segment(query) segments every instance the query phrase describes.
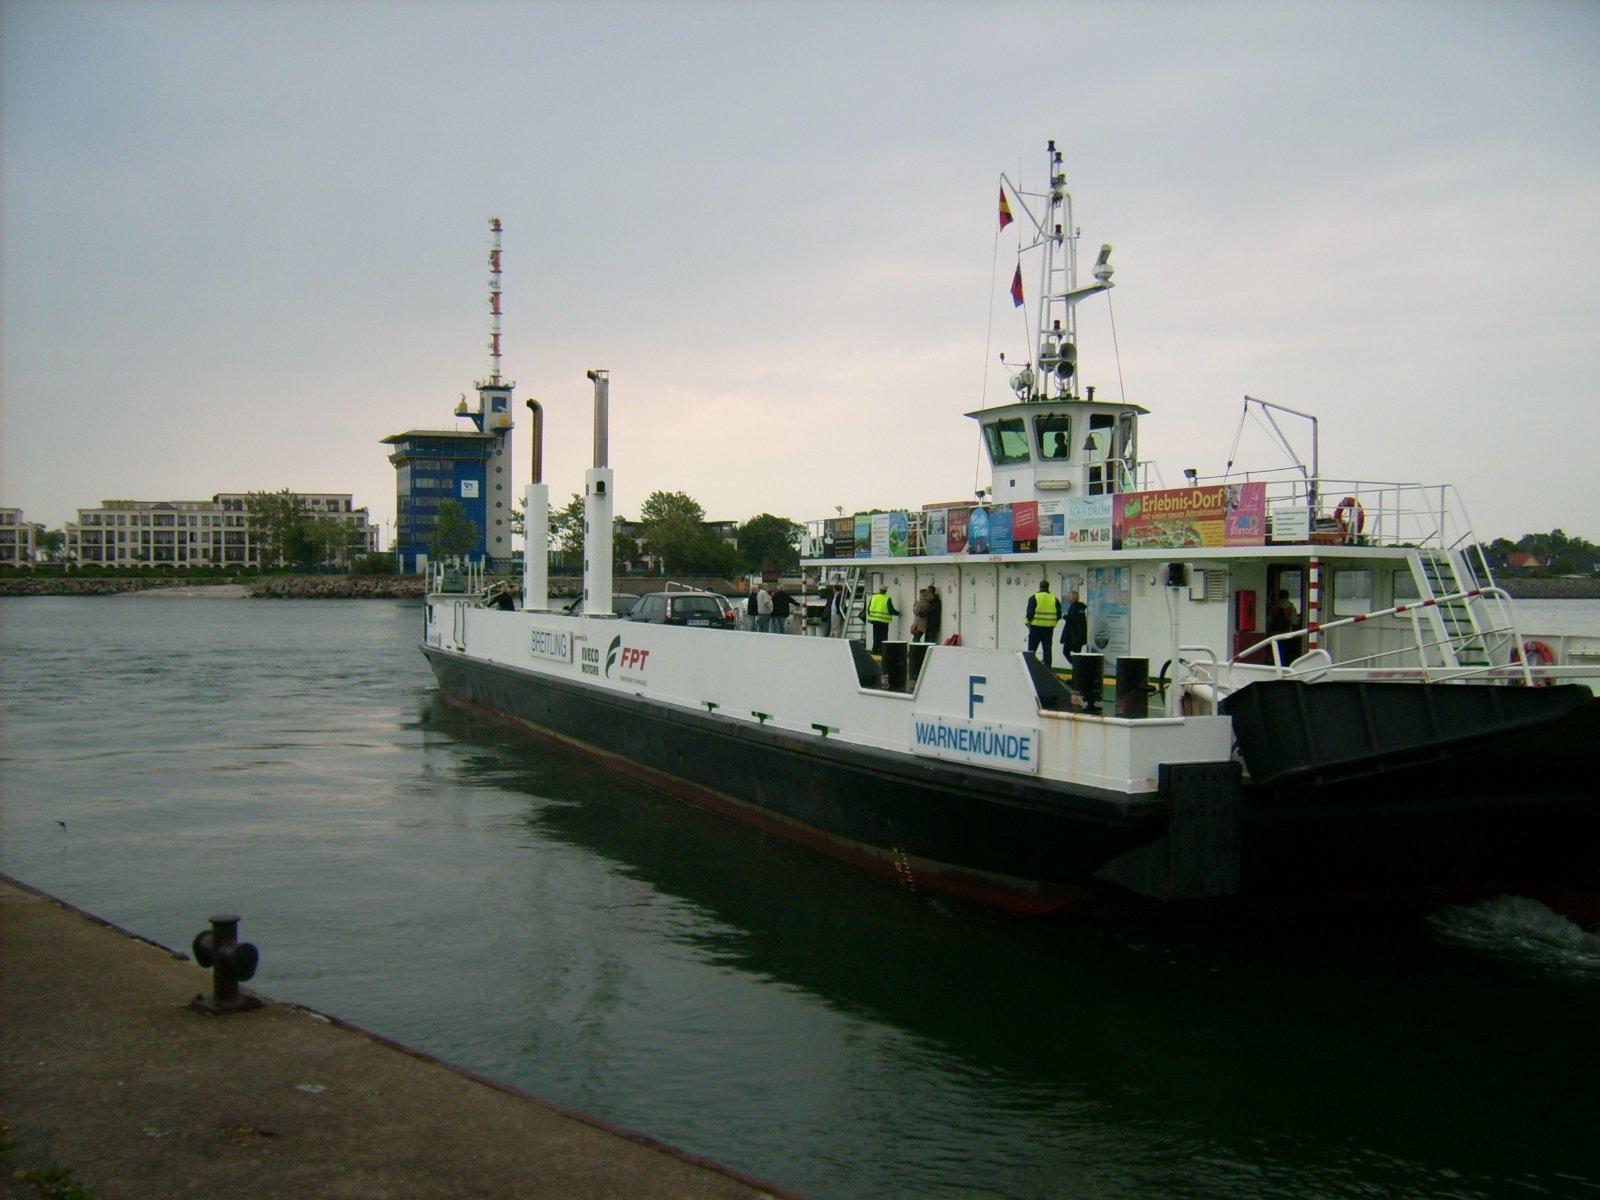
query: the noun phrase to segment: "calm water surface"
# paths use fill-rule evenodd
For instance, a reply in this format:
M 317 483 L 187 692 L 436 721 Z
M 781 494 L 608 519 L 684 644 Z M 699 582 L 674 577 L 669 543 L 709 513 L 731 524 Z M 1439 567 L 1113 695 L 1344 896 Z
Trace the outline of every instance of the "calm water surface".
M 536 1093 L 817 1197 L 1600 1197 L 1600 938 L 1517 896 L 1428 914 L 1222 928 L 1079 930 L 1001 920 L 915 899 L 443 708 L 416 645 L 422 620 L 416 603 L 251 601 L 146 597 L 0 600 L 0 869 L 165 945 L 185 948 L 212 911 L 235 910 L 264 958 L 253 988 L 312 1006 Z M 1523 624 L 1540 632 L 1600 632 L 1600 602 L 1527 605 Z

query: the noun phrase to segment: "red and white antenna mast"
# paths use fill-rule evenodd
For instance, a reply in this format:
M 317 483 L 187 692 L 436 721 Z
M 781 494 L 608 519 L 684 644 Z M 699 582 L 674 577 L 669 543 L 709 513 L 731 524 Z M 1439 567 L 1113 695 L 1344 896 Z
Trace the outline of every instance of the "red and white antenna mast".
M 489 294 L 491 319 L 490 327 L 491 331 L 489 344 L 491 361 L 490 384 L 498 387 L 501 383 L 500 361 L 501 315 L 501 240 L 502 226 L 499 217 L 491 217 L 489 222 L 491 233 Z

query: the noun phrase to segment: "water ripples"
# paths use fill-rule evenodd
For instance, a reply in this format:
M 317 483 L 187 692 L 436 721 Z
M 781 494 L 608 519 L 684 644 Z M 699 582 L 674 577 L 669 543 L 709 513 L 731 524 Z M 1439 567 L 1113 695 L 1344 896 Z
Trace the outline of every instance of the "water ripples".
M 415 645 L 420 626 L 415 604 L 167 600 L 0 601 L 0 863 L 8 872 L 165 945 L 185 945 L 210 911 L 237 910 L 264 957 L 256 985 L 533 1092 L 818 1197 L 866 1200 L 1457 1197 L 1593 1195 L 1600 1178 L 1589 1136 L 1565 1116 L 1592 1109 L 1600 941 L 1542 908 L 1513 900 L 1436 914 L 1430 923 L 1285 924 L 1257 929 L 1081 931 L 1006 921 L 915 898 L 443 707 Z

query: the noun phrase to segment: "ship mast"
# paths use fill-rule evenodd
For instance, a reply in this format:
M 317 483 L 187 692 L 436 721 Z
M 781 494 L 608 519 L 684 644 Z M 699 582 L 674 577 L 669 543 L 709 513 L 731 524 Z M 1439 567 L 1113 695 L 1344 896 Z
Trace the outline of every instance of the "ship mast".
M 1053 138 L 1047 143 L 1049 189 L 1043 193 L 1023 193 L 1003 174 L 1001 185 L 1012 194 L 1033 232 L 1033 242 L 1019 248 L 1019 253 L 1042 248 L 1039 292 L 1039 321 L 1034 356 L 1029 365 L 1012 377 L 1012 388 L 1023 401 L 1078 400 L 1077 345 L 1075 306 L 1082 299 L 1111 288 L 1110 244 L 1102 246 L 1093 270 L 1094 283 L 1081 287 L 1077 285 L 1077 241 L 1080 234 L 1073 224 L 1071 195 L 1067 190 L 1062 157 Z M 1041 215 L 1036 215 L 1034 205 L 1041 206 Z

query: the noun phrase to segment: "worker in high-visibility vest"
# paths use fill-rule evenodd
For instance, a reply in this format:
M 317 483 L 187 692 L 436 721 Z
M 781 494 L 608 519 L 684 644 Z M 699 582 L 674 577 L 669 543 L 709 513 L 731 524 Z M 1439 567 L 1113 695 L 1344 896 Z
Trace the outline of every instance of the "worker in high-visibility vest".
M 1042 660 L 1047 667 L 1053 667 L 1052 634 L 1062 615 L 1060 603 L 1050 591 L 1048 580 L 1041 580 L 1038 591 L 1029 598 L 1025 618 L 1028 631 L 1028 652 L 1035 655 L 1042 648 Z
M 871 651 L 875 654 L 879 653 L 886 638 L 889 625 L 893 618 L 899 614 L 889 594 L 888 584 L 884 584 L 869 600 L 867 612 L 867 620 L 872 628 L 872 638 Z

